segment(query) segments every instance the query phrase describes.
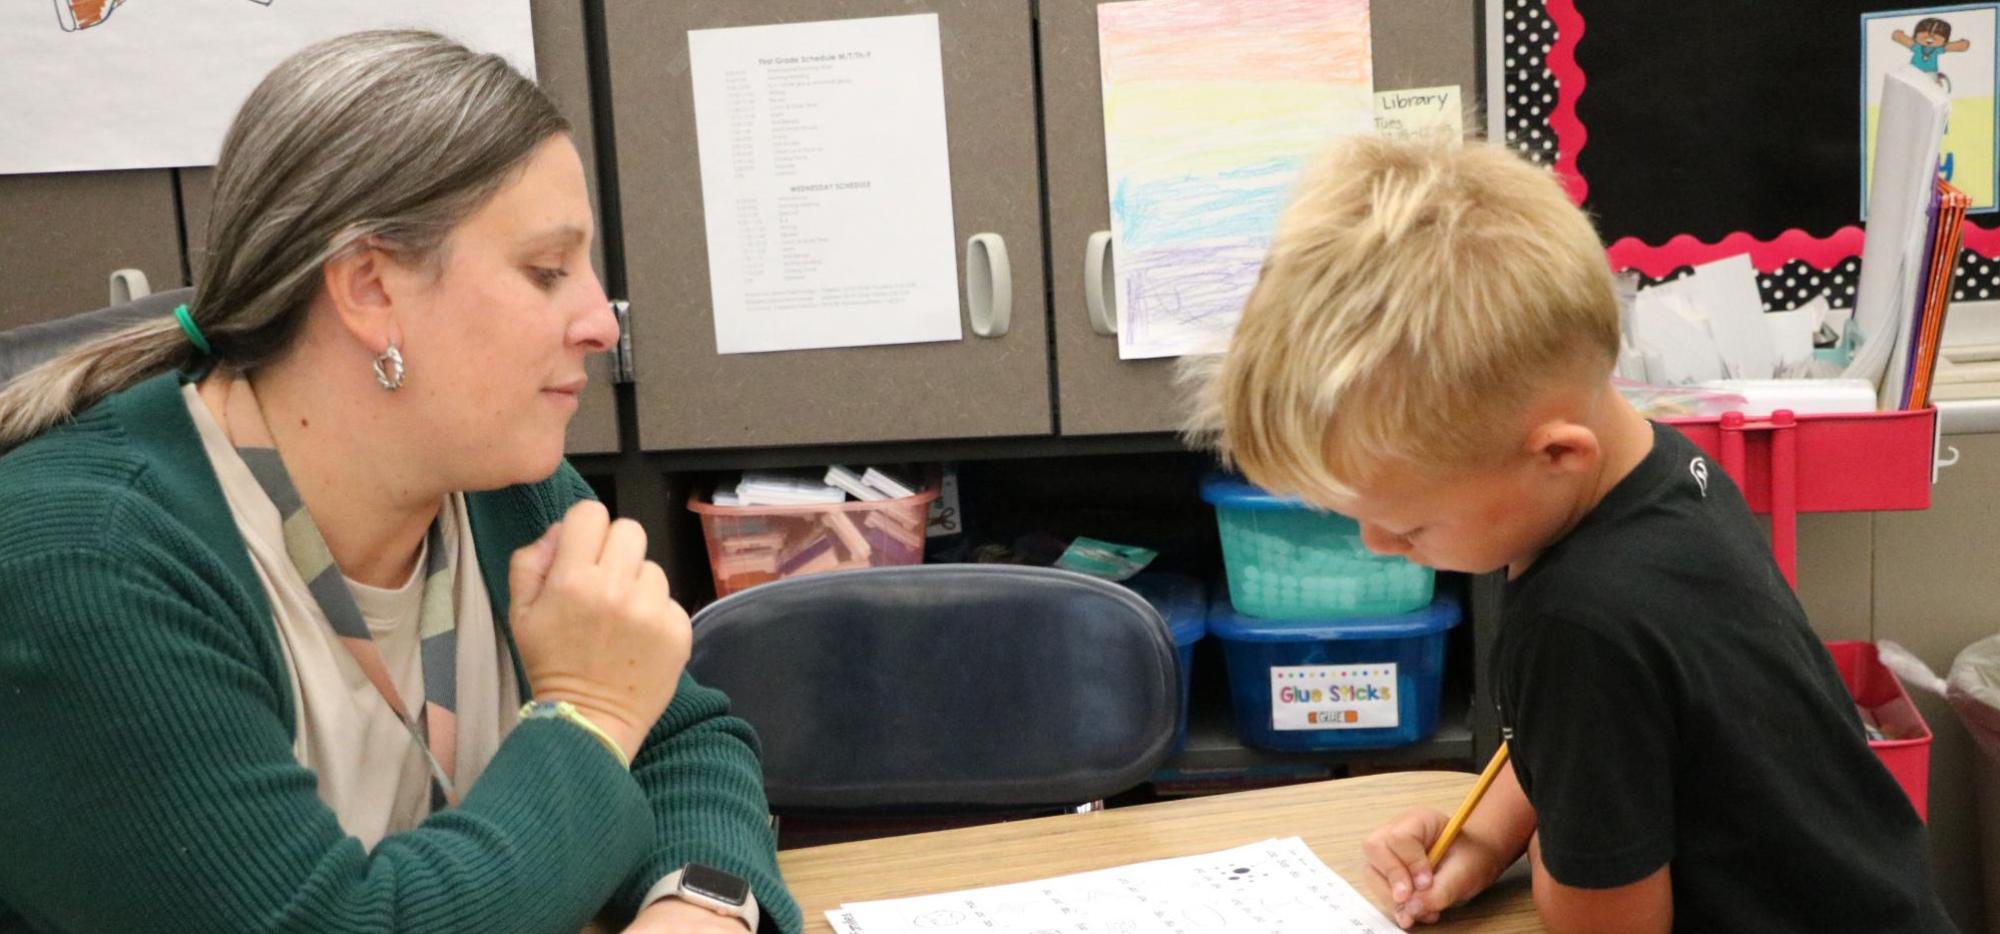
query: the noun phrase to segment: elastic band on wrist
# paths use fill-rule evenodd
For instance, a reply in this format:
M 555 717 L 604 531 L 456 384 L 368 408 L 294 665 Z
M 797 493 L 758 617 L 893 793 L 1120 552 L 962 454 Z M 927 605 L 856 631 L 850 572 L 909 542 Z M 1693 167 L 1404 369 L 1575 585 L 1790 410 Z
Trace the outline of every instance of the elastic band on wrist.
M 630 769 L 630 761 L 622 748 L 611 736 L 567 701 L 530 701 L 521 708 L 520 719 L 561 719 L 574 724 L 587 732 L 609 751 L 623 768 Z

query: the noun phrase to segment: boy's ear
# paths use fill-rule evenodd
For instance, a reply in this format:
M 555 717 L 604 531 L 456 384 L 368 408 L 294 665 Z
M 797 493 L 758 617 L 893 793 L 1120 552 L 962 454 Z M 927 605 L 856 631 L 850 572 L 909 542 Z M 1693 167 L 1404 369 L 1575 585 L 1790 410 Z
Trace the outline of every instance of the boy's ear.
M 1555 419 L 1538 424 L 1528 435 L 1527 450 L 1538 466 L 1557 473 L 1579 473 L 1595 469 L 1602 455 L 1601 447 L 1594 431 L 1583 425 L 1563 419 Z
M 322 269 L 323 283 L 336 318 L 343 328 L 373 353 L 381 353 L 392 339 L 400 337 L 396 325 L 397 299 L 402 283 L 401 269 L 390 254 L 373 243 L 364 241 L 324 262 Z

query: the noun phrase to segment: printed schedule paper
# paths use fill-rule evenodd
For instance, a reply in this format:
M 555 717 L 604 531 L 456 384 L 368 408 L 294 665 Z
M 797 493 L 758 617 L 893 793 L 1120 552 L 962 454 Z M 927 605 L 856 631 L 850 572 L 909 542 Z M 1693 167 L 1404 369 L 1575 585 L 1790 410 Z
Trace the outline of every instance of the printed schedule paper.
M 717 350 L 724 354 L 957 340 L 961 335 L 938 19 L 934 13 L 905 16 L 689 31 L 688 37 Z
M 1326 866 L 1298 837 L 1270 840 L 1218 852 L 1148 862 L 1030 882 L 918 897 L 847 904 L 826 913 L 832 928 L 842 934 L 933 934 L 1000 930 L 1056 934 L 1187 934 L 1210 931 L 1237 934 L 1290 934 L 1307 931 L 1347 934 L 1400 934 L 1400 930 L 1341 877 Z

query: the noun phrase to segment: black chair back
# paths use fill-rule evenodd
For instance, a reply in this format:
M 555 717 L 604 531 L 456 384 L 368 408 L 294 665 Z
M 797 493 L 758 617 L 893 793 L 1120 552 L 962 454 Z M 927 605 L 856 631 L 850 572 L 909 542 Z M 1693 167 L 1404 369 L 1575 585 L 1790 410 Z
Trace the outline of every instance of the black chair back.
M 1121 586 L 1067 571 L 1003 565 L 940 564 L 835 572 L 759 585 L 716 602 L 695 615 L 690 671 L 699 682 L 724 690 L 762 739 L 767 796 L 777 813 L 1026 808 L 1096 801 L 1143 783 L 1169 754 L 1180 702 L 1175 650 L 1163 621 L 1149 604 Z
M 134 301 L 0 332 L 0 385 L 4 385 L 18 375 L 58 355 L 72 346 L 99 335 L 151 318 L 171 315 L 176 306 L 192 300 L 193 288 L 182 288 L 157 293 Z

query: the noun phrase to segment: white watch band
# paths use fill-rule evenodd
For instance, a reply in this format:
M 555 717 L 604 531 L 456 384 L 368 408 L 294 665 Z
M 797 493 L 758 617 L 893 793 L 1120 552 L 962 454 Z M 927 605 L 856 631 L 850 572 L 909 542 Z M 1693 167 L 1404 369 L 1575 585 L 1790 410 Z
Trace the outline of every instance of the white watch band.
M 753 934 L 758 930 L 760 912 L 754 893 L 746 891 L 744 904 L 738 906 L 709 897 L 700 892 L 681 886 L 684 869 L 677 869 L 662 878 L 649 892 L 648 905 L 661 898 L 674 897 L 703 907 L 720 914 L 736 918 L 744 922 Z

